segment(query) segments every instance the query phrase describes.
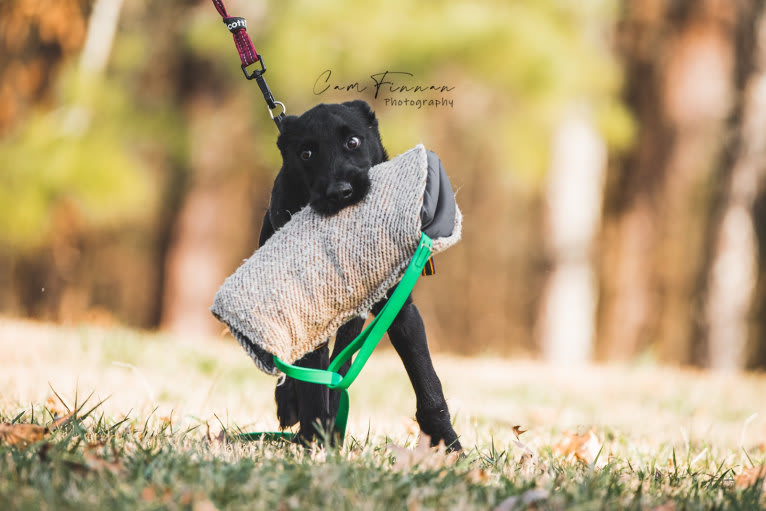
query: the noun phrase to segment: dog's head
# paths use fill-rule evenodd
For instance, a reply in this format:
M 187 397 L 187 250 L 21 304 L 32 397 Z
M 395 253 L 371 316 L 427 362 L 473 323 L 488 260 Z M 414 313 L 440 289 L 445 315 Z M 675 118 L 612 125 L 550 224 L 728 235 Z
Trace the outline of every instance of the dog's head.
M 369 170 L 373 166 L 388 159 L 380 137 L 376 116 L 366 102 L 358 100 L 339 104 L 321 104 L 309 110 L 300 116 L 288 116 L 282 121 L 280 134 L 277 141 L 283 160 L 283 169 L 302 181 L 309 191 L 309 204 L 318 213 L 329 216 L 348 206 L 361 201 L 366 195 L 370 186 Z

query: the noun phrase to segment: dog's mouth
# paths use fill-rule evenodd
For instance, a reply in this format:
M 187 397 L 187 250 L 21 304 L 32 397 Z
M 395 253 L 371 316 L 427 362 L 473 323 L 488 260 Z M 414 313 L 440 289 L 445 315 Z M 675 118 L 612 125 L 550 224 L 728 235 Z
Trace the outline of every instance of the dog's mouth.
M 345 208 L 361 202 L 369 191 L 370 185 L 370 181 L 369 177 L 366 173 L 357 175 L 352 180 L 333 182 L 320 193 L 313 193 L 310 203 L 311 208 L 319 214 L 323 216 L 333 216 Z

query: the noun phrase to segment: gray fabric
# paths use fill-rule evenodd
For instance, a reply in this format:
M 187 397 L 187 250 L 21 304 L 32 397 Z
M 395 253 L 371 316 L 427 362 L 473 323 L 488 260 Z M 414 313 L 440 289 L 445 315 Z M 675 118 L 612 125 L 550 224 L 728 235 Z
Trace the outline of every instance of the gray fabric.
M 421 144 L 405 153 L 370 169 L 371 188 L 364 200 L 328 218 L 322 217 L 308 207 L 297 213 L 227 279 L 216 294 L 211 312 L 226 324 L 260 369 L 270 374 L 280 374 L 273 364 L 273 355 L 290 364 L 322 344 L 346 321 L 367 311 L 400 279 L 417 247 L 421 234 L 421 217 L 429 163 L 426 151 Z M 434 254 L 443 250 L 460 240 L 462 219 L 459 209 L 455 205 L 449 236 L 434 237 Z M 440 183 L 438 197 L 447 197 Z
M 454 220 L 457 208 L 453 191 L 448 177 L 440 159 L 433 151 L 427 151 L 427 180 L 423 198 L 423 206 L 421 212 L 421 230 L 427 235 L 433 239 L 451 236 L 454 226 Z

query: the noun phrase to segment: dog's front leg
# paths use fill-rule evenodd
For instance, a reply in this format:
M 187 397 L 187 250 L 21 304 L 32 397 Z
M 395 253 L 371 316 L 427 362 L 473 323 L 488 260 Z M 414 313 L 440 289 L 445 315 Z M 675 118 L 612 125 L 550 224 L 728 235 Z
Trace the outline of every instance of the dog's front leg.
M 287 377 L 283 383 L 277 386 L 275 393 L 275 398 L 277 405 L 277 414 L 279 418 L 281 427 L 288 427 L 298 422 L 300 426 L 299 435 L 302 440 L 309 442 L 314 438 L 317 432 L 317 420 L 326 431 L 331 424 L 327 419 L 330 415 L 329 410 L 329 389 L 324 385 L 308 383 Z M 320 369 L 326 369 L 329 365 L 329 348 L 325 345 L 294 362 L 296 366 Z
M 388 331 L 391 342 L 402 360 L 416 395 L 416 418 L 422 431 L 431 437 L 431 445 L 438 445 L 442 440 L 450 450 L 461 450 L 462 448 L 451 424 L 450 415 L 439 378 L 435 372 L 428 347 L 424 324 L 420 314 L 410 297 L 397 316 Z

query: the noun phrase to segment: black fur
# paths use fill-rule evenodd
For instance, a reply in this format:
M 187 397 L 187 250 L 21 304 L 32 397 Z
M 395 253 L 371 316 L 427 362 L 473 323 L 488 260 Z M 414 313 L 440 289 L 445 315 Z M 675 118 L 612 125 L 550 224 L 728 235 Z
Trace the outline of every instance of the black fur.
M 283 165 L 274 182 L 270 207 L 265 216 L 259 241 L 261 245 L 295 213 L 308 204 L 318 213 L 329 216 L 363 199 L 370 187 L 369 172 L 370 167 L 389 159 L 380 138 L 376 116 L 365 101 L 358 100 L 341 104 L 321 104 L 299 116 L 288 116 L 283 120 L 277 144 L 282 155 Z M 452 425 L 440 382 L 433 368 L 422 319 L 410 296 L 389 329 L 389 338 L 403 362 L 416 394 L 417 409 L 416 418 L 423 432 L 429 435 L 434 446 L 443 441 L 453 449 L 462 449 Z M 305 440 L 313 439 L 318 423 L 326 430 L 331 427 L 338 407 L 339 393 L 321 385 L 309 384 L 288 378 L 275 389 L 277 413 L 282 429 L 300 422 L 300 437 Z M 334 359 L 360 332 L 365 321 L 356 317 L 338 329 L 332 355 Z M 325 346 L 303 357 L 296 365 L 326 369 L 330 361 L 329 349 Z M 373 306 L 373 314 L 379 313 L 384 301 Z M 347 363 L 340 371 L 344 375 L 348 369 Z

